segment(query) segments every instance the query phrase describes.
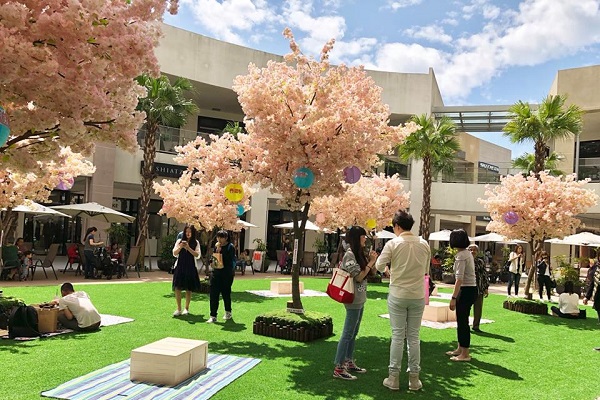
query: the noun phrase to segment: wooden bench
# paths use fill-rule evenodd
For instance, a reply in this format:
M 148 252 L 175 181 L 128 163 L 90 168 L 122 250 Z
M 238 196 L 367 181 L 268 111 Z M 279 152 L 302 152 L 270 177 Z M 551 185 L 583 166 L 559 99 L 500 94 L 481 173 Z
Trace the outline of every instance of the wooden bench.
M 443 322 L 456 321 L 456 316 L 455 311 L 450 311 L 448 303 L 432 301 L 427 305 L 426 304 L 422 318 L 424 320 L 436 322 Z
M 271 281 L 270 286 L 270 291 L 277 294 L 291 294 L 292 292 L 292 281 Z M 299 290 L 302 295 L 302 292 L 303 294 L 304 288 L 303 282 L 299 282 Z

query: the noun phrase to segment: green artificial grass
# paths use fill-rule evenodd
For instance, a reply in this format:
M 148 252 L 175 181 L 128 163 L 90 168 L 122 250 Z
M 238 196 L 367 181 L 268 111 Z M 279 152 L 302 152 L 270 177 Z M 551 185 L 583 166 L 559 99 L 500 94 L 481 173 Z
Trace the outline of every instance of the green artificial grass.
M 77 285 L 75 289 L 87 291 L 101 313 L 134 318 L 134 322 L 105 328 L 93 334 L 70 334 L 27 342 L 0 340 L 0 366 L 2 373 L 0 399 L 38 399 L 40 393 L 73 378 L 128 358 L 132 349 L 168 336 L 209 340 L 209 352 L 259 358 L 262 362 L 218 393 L 213 399 L 362 399 L 404 398 L 421 399 L 562 399 L 593 400 L 600 395 L 595 366 L 600 362 L 600 352 L 593 350 L 600 342 L 595 311 L 588 308 L 588 320 L 564 320 L 548 316 L 522 314 L 503 309 L 504 296 L 490 295 L 484 302 L 484 317 L 497 322 L 482 325 L 483 333 L 472 336 L 472 363 L 454 363 L 443 353 L 456 347 L 456 329 L 439 330 L 427 328 L 421 330 L 421 358 L 423 390 L 412 394 L 407 389 L 408 374 L 401 373 L 401 393 L 393 393 L 381 385 L 387 374 L 390 332 L 389 320 L 377 316 L 386 312 L 387 284 L 369 284 L 368 300 L 356 345 L 355 356 L 359 365 L 369 370 L 355 382 L 332 379 L 333 359 L 345 315 L 344 306 L 326 297 L 307 297 L 302 299 L 306 310 L 330 314 L 333 319 L 335 336 L 307 343 L 282 340 L 252 334 L 252 324 L 257 315 L 285 308 L 288 298 L 265 298 L 246 293 L 246 289 L 269 290 L 269 279 L 235 281 L 233 289 L 233 321 L 222 322 L 222 303 L 218 323 L 206 324 L 209 308 L 207 295 L 195 295 L 190 309 L 191 315 L 178 318 L 170 317 L 176 305 L 169 283 L 113 284 Z M 57 286 L 8 288 L 4 294 L 22 298 L 29 304 L 53 299 Z M 305 288 L 324 291 L 328 282 L 326 278 L 302 278 Z

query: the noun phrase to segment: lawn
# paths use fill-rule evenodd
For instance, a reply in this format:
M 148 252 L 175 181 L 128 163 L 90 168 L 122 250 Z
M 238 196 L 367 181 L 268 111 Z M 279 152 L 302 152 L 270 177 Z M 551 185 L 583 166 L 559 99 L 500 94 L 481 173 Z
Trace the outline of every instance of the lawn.
M 472 363 L 454 363 L 443 353 L 455 347 L 456 333 L 454 329 L 439 330 L 427 328 L 421 330 L 422 373 L 423 390 L 415 393 L 407 391 L 408 374 L 401 374 L 401 391 L 396 395 L 381 385 L 387 374 L 390 330 L 388 320 L 377 316 L 386 312 L 387 285 L 369 284 L 369 298 L 356 346 L 357 363 L 370 371 L 353 382 L 332 379 L 333 359 L 344 318 L 344 307 L 326 297 L 303 298 L 305 309 L 330 313 L 333 317 L 335 337 L 306 344 L 263 337 L 252 334 L 252 323 L 256 314 L 285 307 L 286 298 L 267 299 L 246 293 L 247 289 L 269 289 L 269 280 L 257 279 L 234 282 L 233 321 L 205 324 L 208 314 L 208 295 L 195 295 L 189 317 L 171 318 L 174 307 L 174 299 L 168 283 L 80 285 L 75 288 L 89 293 L 100 312 L 134 318 L 134 322 L 105 328 L 94 334 L 71 334 L 27 342 L 0 341 L 0 367 L 2 371 L 0 399 L 38 399 L 40 393 L 73 378 L 128 358 L 132 349 L 167 336 L 209 340 L 209 352 L 260 358 L 262 362 L 218 393 L 213 399 L 375 399 L 410 396 L 415 399 L 559 399 L 592 400 L 600 396 L 597 368 L 600 356 L 593 348 L 600 345 L 599 327 L 594 311 L 588 308 L 588 320 L 562 320 L 548 316 L 532 316 L 504 310 L 502 306 L 503 296 L 492 295 L 484 302 L 484 317 L 497 322 L 481 326 L 485 333 L 472 336 Z M 50 300 L 57 289 L 53 287 L 22 287 L 5 290 L 5 294 L 21 297 L 28 303 Z M 327 280 L 320 278 L 303 278 L 306 289 L 325 290 Z

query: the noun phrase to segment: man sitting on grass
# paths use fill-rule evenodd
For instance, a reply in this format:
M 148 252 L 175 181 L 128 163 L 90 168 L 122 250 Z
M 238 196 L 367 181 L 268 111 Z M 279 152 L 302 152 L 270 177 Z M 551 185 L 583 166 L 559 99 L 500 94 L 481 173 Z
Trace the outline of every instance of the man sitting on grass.
M 72 284 L 67 282 L 61 285 L 61 298 L 53 302 L 59 306 L 58 321 L 63 327 L 77 331 L 86 332 L 95 331 L 100 327 L 101 317 L 97 310 L 92 303 L 87 293 L 80 291 L 75 292 Z

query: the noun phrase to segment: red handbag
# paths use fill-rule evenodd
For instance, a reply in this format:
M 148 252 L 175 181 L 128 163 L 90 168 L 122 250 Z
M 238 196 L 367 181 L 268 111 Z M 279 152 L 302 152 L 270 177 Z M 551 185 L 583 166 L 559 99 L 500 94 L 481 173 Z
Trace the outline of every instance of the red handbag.
M 354 299 L 355 287 L 353 277 L 347 272 L 336 267 L 333 271 L 333 275 L 327 287 L 326 293 L 334 300 L 341 303 L 352 303 Z

